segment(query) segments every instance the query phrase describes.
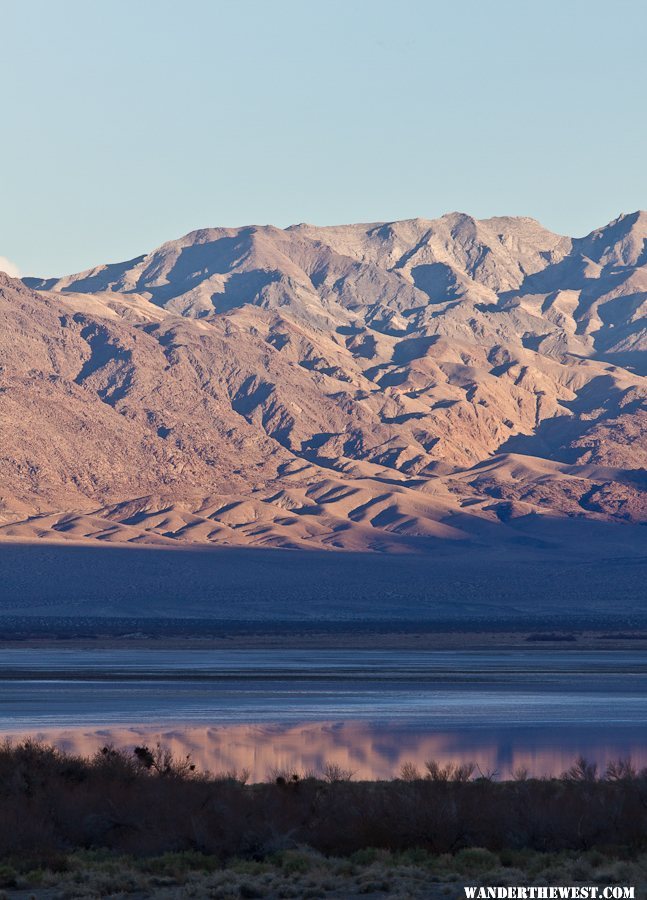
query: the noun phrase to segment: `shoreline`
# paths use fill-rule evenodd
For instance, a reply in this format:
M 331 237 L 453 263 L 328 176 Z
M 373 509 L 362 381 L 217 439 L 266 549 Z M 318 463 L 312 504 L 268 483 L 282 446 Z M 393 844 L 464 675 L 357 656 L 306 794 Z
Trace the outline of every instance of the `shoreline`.
M 453 631 L 400 630 L 392 624 L 392 630 L 357 630 L 352 627 L 345 631 L 313 630 L 295 622 L 294 628 L 287 631 L 225 631 L 219 634 L 187 634 L 175 635 L 150 633 L 71 635 L 65 634 L 39 635 L 27 634 L 1 635 L 0 650 L 34 649 L 105 650 L 249 650 L 258 649 L 277 650 L 340 649 L 373 650 L 472 650 L 493 651 L 510 649 L 582 651 L 647 650 L 647 631 L 626 629 L 618 630 L 578 630 Z

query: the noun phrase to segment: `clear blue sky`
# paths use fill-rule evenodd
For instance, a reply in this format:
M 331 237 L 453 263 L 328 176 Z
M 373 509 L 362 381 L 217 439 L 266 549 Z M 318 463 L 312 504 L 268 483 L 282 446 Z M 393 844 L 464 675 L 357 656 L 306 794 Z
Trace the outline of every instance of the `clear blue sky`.
M 282 226 L 303 221 L 322 224 L 437 216 L 456 209 L 481 217 L 499 214 L 529 214 L 556 231 L 580 236 L 621 213 L 647 206 L 647 3 L 637 0 L 189 0 L 0 0 L 2 114 L 0 255 L 14 262 L 23 274 L 56 275 L 134 256 L 197 227 L 271 222 Z

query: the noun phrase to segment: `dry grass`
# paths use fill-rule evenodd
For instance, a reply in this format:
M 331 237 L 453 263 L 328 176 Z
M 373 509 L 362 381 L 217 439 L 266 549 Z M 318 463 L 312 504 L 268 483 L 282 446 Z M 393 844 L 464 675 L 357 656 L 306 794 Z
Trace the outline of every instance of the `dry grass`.
M 639 898 L 647 885 L 647 853 L 629 859 L 598 851 L 543 854 L 532 851 L 503 851 L 497 854 L 482 848 L 465 849 L 455 854 L 431 854 L 419 849 L 397 854 L 369 847 L 346 858 L 326 857 L 308 848 L 299 848 L 272 855 L 263 861 L 232 859 L 225 866 L 216 858 L 193 853 L 178 853 L 143 859 L 111 855 L 108 851 L 80 852 L 59 858 L 57 866 L 29 869 L 24 866 L 0 866 L 0 881 L 9 897 L 32 897 L 42 900 L 107 897 L 212 898 L 227 900 L 242 898 L 369 898 L 464 898 L 462 887 L 465 883 L 494 885 L 599 884 L 635 884 Z

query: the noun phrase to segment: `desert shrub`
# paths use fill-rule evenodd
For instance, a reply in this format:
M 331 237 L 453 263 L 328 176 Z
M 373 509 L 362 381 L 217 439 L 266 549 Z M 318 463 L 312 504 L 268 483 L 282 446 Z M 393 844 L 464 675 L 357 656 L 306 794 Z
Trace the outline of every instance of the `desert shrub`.
M 398 853 L 396 857 L 397 863 L 401 865 L 414 866 L 430 866 L 439 860 L 439 857 L 432 854 L 428 850 L 421 847 L 412 847 Z
M 541 856 L 534 850 L 524 848 L 520 849 L 504 848 L 497 853 L 502 867 L 520 869 L 534 874 L 539 871 L 542 863 Z
M 259 886 L 251 883 L 241 883 L 238 889 L 240 898 L 249 898 L 249 900 L 253 900 L 253 898 L 261 898 L 266 896 L 266 891 Z
M 620 781 L 627 780 L 632 781 L 637 778 L 637 772 L 630 759 L 628 758 L 608 762 L 604 778 L 608 781 Z
M 190 851 L 166 853 L 160 856 L 147 859 L 140 864 L 140 869 L 145 872 L 165 876 L 178 877 L 194 870 L 207 871 L 215 871 L 221 867 L 220 861 L 215 857 L 208 856 L 190 849 Z
M 191 761 L 190 754 L 180 759 L 175 758 L 170 750 L 158 743 L 152 750 L 146 746 L 135 746 L 133 753 L 136 760 L 139 765 L 150 772 L 158 775 L 180 777 L 186 777 L 195 771 L 196 767 Z
M 319 861 L 306 851 L 298 850 L 287 851 L 282 854 L 280 858 L 283 871 L 289 874 L 302 874 L 310 871 Z
M 399 778 L 404 781 L 416 781 L 422 778 L 420 771 L 414 763 L 407 761 L 401 765 Z
M 593 881 L 601 885 L 620 884 L 630 884 L 635 873 L 633 867 L 626 861 L 619 860 L 610 863 L 598 869 L 596 872 Z
M 576 881 L 588 881 L 591 877 L 593 871 L 590 862 L 585 857 L 581 856 L 572 861 L 570 868 L 570 874 L 572 879 Z
M 349 781 L 353 778 L 354 772 L 339 765 L 334 763 L 327 763 L 323 766 L 322 773 L 323 780 L 332 783 Z
M 589 762 L 582 756 L 579 756 L 571 767 L 562 774 L 562 780 L 591 782 L 595 781 L 597 777 L 597 764 Z
M 369 865 L 377 861 L 380 857 L 381 851 L 373 847 L 367 847 L 355 851 L 350 857 L 351 862 L 357 865 Z
M 278 785 L 285 785 L 289 783 L 295 783 L 301 781 L 301 775 L 295 770 L 291 768 L 281 767 L 273 767 L 269 770 L 267 778 L 268 782 L 277 784 Z
M 227 864 L 227 869 L 235 872 L 241 874 L 256 875 L 267 870 L 268 863 L 253 860 L 233 858 L 233 860 L 229 860 Z M 278 857 L 276 861 L 280 863 L 280 857 Z
M 138 748 L 137 756 L 107 747 L 88 760 L 55 751 L 34 741 L 14 745 L 0 744 L 0 856 L 14 867 L 20 859 L 20 871 L 52 869 L 72 847 L 97 855 L 92 864 L 109 866 L 110 854 L 157 858 L 158 874 L 172 876 L 197 868 L 206 871 L 235 858 L 261 862 L 276 853 L 303 853 L 298 848 L 306 845 L 325 855 L 382 854 L 409 855 L 411 863 L 438 867 L 443 854 L 453 859 L 473 848 L 496 855 L 502 866 L 515 869 L 534 864 L 532 854 L 568 849 L 584 860 L 594 847 L 623 846 L 629 859 L 645 846 L 647 831 L 647 779 L 626 763 L 608 765 L 601 778 L 586 761 L 579 761 L 560 779 L 529 779 L 503 782 L 475 777 L 472 766 L 427 764 L 428 777 L 376 782 L 353 782 L 349 772 L 331 766 L 319 777 L 296 777 L 288 770 L 278 783 L 246 784 L 246 773 L 226 773 L 226 777 L 198 775 L 186 758 L 176 760 L 162 748 Z
M 464 848 L 456 854 L 454 858 L 454 865 L 459 872 L 469 874 L 488 871 L 498 867 L 501 864 L 497 855 L 486 849 L 478 847 Z
M 433 781 L 450 782 L 465 782 L 470 780 L 477 768 L 475 763 L 469 762 L 459 764 L 449 763 L 443 766 L 434 760 L 429 760 L 425 764 L 429 778 Z
M 251 773 L 249 769 L 245 768 L 240 769 L 234 768 L 224 771 L 218 772 L 213 776 L 213 780 L 216 781 L 235 782 L 243 785 L 248 783 L 251 777 Z
M 0 887 L 16 887 L 17 872 L 12 866 L 0 863 Z

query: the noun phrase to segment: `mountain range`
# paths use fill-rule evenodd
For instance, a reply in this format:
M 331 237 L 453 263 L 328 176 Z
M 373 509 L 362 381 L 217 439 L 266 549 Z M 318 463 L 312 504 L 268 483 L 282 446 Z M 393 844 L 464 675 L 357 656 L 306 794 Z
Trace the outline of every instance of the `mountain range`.
M 418 551 L 442 541 L 482 544 L 547 540 L 563 523 L 616 523 L 619 527 L 647 523 L 647 213 L 637 211 L 578 239 L 553 234 L 531 218 L 501 217 L 479 220 L 457 212 L 438 218 L 328 227 L 308 225 L 202 229 L 135 259 L 56 279 L 16 278 L 0 273 L 0 428 L 0 539 L 128 542 L 174 546 L 190 543 L 391 551 Z

